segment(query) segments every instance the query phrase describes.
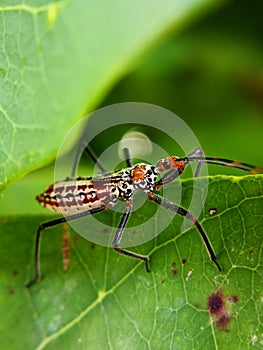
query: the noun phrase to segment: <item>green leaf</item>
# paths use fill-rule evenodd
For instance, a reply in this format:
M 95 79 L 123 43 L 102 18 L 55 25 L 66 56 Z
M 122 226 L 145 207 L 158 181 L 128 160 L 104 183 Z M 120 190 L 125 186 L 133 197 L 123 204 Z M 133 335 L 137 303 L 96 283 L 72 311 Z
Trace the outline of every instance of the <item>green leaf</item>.
M 166 1 L 165 7 L 161 1 L 142 2 L 136 1 L 131 2 L 116 0 L 106 1 L 102 6 L 101 2 L 81 0 L 75 1 L 65 0 L 50 2 L 37 1 L 24 3 L 18 0 L 9 4 L 5 1 L 0 8 L 0 94 L 1 98 L 0 111 L 0 191 L 8 183 L 45 164 L 55 157 L 58 149 L 65 135 L 75 122 L 99 102 L 113 84 L 124 74 L 132 68 L 132 63 L 167 30 L 175 24 L 180 28 L 182 22 L 206 5 L 212 6 L 209 0 Z
M 262 349 L 263 319 L 262 281 L 263 277 L 263 242 L 262 238 L 263 216 L 263 175 L 238 177 L 222 176 L 210 177 L 208 196 L 199 219 L 213 246 L 222 269 L 221 274 L 210 261 L 203 244 L 194 226 L 181 232 L 182 219 L 177 215 L 170 225 L 161 234 L 151 241 L 133 249 L 138 253 L 149 254 L 151 273 L 146 274 L 144 264 L 114 253 L 111 249 L 95 245 L 71 232 L 71 250 L 68 270 L 63 270 L 61 254 L 62 234 L 65 226 L 54 227 L 43 232 L 41 251 L 41 262 L 42 280 L 28 289 L 23 286 L 33 275 L 33 259 L 34 237 L 37 226 L 50 217 L 2 217 L 0 223 L 0 315 L 0 337 L 1 349 L 90 349 L 225 349 Z M 183 188 L 182 205 L 186 207 L 191 199 L 193 180 L 186 180 L 181 182 Z M 194 182 L 199 189 L 201 202 L 205 178 L 200 178 Z M 137 217 L 137 212 L 131 216 L 130 223 L 140 220 L 142 213 Z M 154 203 L 149 203 L 142 215 L 146 216 Z

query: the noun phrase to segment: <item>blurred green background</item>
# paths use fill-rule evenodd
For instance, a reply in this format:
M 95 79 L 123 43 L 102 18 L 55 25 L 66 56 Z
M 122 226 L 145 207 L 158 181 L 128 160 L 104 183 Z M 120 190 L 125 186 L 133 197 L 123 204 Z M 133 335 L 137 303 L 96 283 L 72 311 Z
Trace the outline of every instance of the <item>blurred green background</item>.
M 225 2 L 210 9 L 189 18 L 178 27 L 172 28 L 164 35 L 149 49 L 135 61 L 130 70 L 108 93 L 98 107 L 129 101 L 140 101 L 158 105 L 170 110 L 179 116 L 191 127 L 204 149 L 207 155 L 234 159 L 258 165 L 263 165 L 262 147 L 263 123 L 263 31 L 262 22 L 263 4 L 261 0 L 248 4 L 245 0 Z M 53 163 L 50 166 L 30 174 L 10 187 L 0 197 L 0 211 L 5 214 L 10 213 L 32 213 L 42 211 L 34 200 L 34 196 L 45 188 L 49 183 L 53 182 Z M 225 169 L 211 166 L 210 174 L 225 173 Z M 94 147 L 94 151 L 98 153 L 104 148 L 102 143 Z
M 120 81 L 103 102 L 104 105 L 126 101 L 141 101 L 160 105 L 174 112 L 180 117 L 192 128 L 208 155 L 232 158 L 263 165 L 263 158 L 261 146 L 263 138 L 263 29 L 262 22 L 263 4 L 260 0 L 249 4 L 245 1 L 232 1 L 217 9 L 188 25 L 177 34 L 172 33 L 161 41 L 158 47 L 137 63 L 133 72 Z

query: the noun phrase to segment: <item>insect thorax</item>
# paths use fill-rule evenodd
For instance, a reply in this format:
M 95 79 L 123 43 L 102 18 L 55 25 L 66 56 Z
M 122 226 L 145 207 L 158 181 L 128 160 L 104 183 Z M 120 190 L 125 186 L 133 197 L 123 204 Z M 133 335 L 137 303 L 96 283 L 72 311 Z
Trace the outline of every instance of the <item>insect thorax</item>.
M 131 171 L 131 179 L 135 190 L 139 190 L 140 189 L 147 192 L 153 190 L 154 188 L 154 184 L 157 179 L 158 174 L 156 170 L 156 167 L 152 165 L 143 163 L 140 163 L 133 167 Z

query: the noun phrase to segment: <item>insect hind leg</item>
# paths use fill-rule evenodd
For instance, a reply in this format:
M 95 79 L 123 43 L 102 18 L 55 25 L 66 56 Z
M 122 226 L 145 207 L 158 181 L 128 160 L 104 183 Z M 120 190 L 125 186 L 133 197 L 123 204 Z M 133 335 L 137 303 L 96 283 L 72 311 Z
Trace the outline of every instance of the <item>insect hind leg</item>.
M 76 176 L 78 165 L 83 153 L 86 152 L 89 156 L 94 162 L 98 167 L 102 173 L 106 173 L 107 172 L 104 166 L 101 164 L 92 150 L 84 141 L 81 141 L 78 146 L 77 149 L 77 151 L 74 160 L 71 173 L 71 176 L 74 177 Z
M 35 273 L 34 278 L 27 283 L 26 286 L 28 288 L 38 281 L 40 280 L 40 240 L 42 231 L 48 228 L 58 225 L 62 223 L 80 218 L 88 215 L 92 215 L 99 212 L 106 210 L 108 208 L 105 206 L 101 206 L 103 207 L 93 209 L 75 214 L 73 214 L 67 217 L 63 217 L 46 222 L 41 224 L 38 228 L 36 236 L 35 246 L 34 261 L 34 265 Z

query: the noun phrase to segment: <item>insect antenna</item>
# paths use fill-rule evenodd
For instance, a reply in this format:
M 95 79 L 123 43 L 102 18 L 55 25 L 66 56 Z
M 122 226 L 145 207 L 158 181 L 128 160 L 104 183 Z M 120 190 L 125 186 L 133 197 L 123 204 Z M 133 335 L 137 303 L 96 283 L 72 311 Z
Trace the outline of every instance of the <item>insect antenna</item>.
M 233 160 L 225 159 L 226 158 L 206 157 L 199 157 L 191 156 L 183 159 L 184 160 L 186 164 L 190 162 L 199 161 L 197 162 L 224 166 L 229 167 L 235 168 L 250 172 L 250 173 L 254 174 L 258 174 L 259 172 L 263 172 L 263 167 L 256 166 L 249 164 Z

